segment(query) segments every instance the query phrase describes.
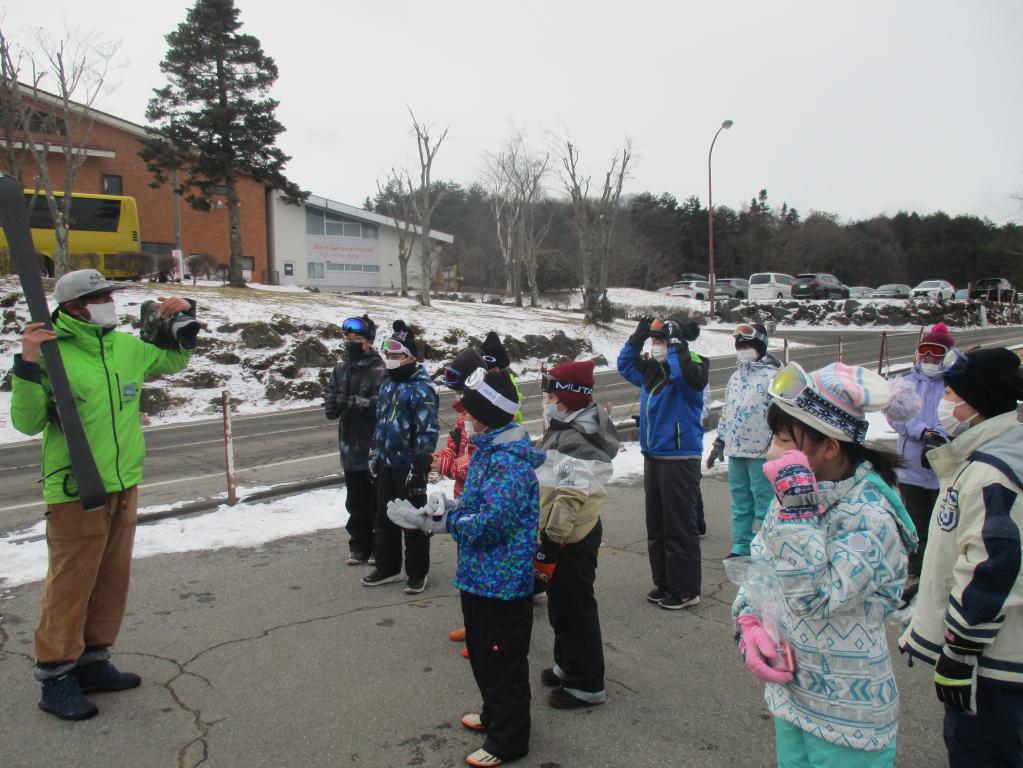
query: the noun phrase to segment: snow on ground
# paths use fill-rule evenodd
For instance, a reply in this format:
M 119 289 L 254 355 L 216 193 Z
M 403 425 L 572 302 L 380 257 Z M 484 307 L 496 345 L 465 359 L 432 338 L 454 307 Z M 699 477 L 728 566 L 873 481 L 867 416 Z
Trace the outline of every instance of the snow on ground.
M 212 512 L 200 515 L 167 519 L 137 527 L 134 557 L 139 559 L 156 555 L 190 551 L 232 548 L 258 548 L 273 540 L 343 527 L 348 518 L 344 506 L 346 489 L 342 486 L 314 490 L 275 500 L 246 503 L 244 497 L 264 488 L 239 489 L 243 500 L 234 506 L 222 505 Z M 0 539 L 0 585 L 4 590 L 44 578 L 47 566 L 44 520 L 29 528 Z M 642 478 L 644 460 L 637 442 L 622 443 L 614 462 L 613 483 L 637 482 Z M 870 414 L 868 440 L 890 442 L 896 438 L 882 414 Z M 704 434 L 703 456 L 709 455 L 717 433 L 715 429 Z M 430 486 L 430 492 L 441 490 L 452 496 L 453 481 L 445 480 Z M 718 462 L 712 470 L 704 470 L 704 475 L 722 475 L 727 473 L 727 462 Z M 141 514 L 171 509 L 176 505 L 140 509 Z
M 462 345 L 469 335 L 481 337 L 491 329 L 520 339 L 529 334 L 551 337 L 560 329 L 570 337 L 586 337 L 592 345 L 594 352 L 581 355 L 582 359 L 603 355 L 609 364 L 597 370 L 611 370 L 623 344 L 636 327 L 634 320 L 618 320 L 597 328 L 584 326 L 581 314 L 560 309 L 542 308 L 534 309 L 484 303 L 435 300 L 430 308 L 421 307 L 416 299 L 391 296 L 311 292 L 291 286 L 253 286 L 256 290 L 233 289 L 212 281 L 200 281 L 196 286 L 171 284 L 134 285 L 116 294 L 120 314 L 137 317 L 142 301 L 165 295 L 179 295 L 197 299 L 199 317 L 207 326 L 206 335 L 232 345 L 238 344 L 240 333 L 221 333 L 215 329 L 227 323 L 270 320 L 274 314 L 285 316 L 295 323 L 340 324 L 345 318 L 368 312 L 380 326 L 381 339 L 399 317 L 423 329 L 425 338 L 436 346 L 451 346 L 442 340 L 457 335 Z M 305 407 L 318 401 L 302 400 L 270 402 L 265 396 L 265 385 L 240 365 L 218 364 L 198 353 L 185 373 L 163 379 L 161 384 L 171 396 L 186 398 L 188 402 L 150 420 L 153 425 L 213 417 L 219 413 L 219 393 L 225 387 L 241 402 L 234 411 L 241 414 Z M 0 376 L 12 366 L 14 353 L 20 351 L 20 328 L 27 320 L 27 309 L 22 299 L 13 307 L 18 323 L 6 323 L 0 335 Z M 711 358 L 735 352 L 728 326 L 705 329 L 692 348 L 700 354 Z M 15 431 L 10 423 L 10 392 L 0 392 L 0 443 L 31 439 Z M 648 300 L 663 306 L 662 295 L 634 289 L 611 289 L 613 300 L 642 308 Z M 176 381 L 206 370 L 224 377 L 223 387 L 201 390 L 174 385 Z M 512 364 L 513 371 L 525 381 L 538 375 L 539 360 L 526 360 Z M 21 292 L 15 278 L 0 276 L 0 294 Z M 318 369 L 303 369 L 301 379 L 315 379 Z M 252 356 L 267 356 L 287 348 L 249 352 Z M 683 307 L 689 300 L 670 299 Z M 433 370 L 439 360 L 426 363 Z M 337 347 L 341 342 L 327 343 L 327 347 Z M 124 323 L 121 329 L 135 333 Z M 772 342 L 772 349 L 782 346 Z

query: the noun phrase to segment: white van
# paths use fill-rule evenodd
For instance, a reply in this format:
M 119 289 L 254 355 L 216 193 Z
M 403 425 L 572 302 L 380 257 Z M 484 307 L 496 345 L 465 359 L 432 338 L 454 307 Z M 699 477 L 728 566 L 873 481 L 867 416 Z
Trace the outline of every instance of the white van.
M 792 285 L 794 281 L 793 276 L 783 273 L 759 273 L 751 275 L 749 282 L 749 299 L 756 300 L 771 300 L 791 298 Z

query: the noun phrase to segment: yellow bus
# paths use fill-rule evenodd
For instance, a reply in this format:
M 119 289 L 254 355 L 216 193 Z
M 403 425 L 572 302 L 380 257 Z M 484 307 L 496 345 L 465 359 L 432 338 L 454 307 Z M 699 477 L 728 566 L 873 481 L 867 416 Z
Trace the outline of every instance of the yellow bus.
M 72 193 L 68 247 L 70 269 L 93 268 L 100 270 L 107 278 L 127 278 L 137 276 L 138 266 L 128 263 L 139 250 L 139 225 L 135 198 L 124 196 Z M 53 277 L 56 242 L 51 213 L 44 193 L 37 194 L 25 189 L 26 205 L 30 212 L 31 235 L 43 274 Z M 7 241 L 0 227 L 0 248 L 7 249 Z M 56 192 L 55 196 L 62 197 L 63 192 Z

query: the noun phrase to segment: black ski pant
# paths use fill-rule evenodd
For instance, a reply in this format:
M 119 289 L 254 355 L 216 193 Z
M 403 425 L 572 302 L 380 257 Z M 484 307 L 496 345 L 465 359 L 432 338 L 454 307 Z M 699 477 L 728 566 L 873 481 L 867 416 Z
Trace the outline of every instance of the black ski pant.
M 349 551 L 367 556 L 372 553 L 374 546 L 374 524 L 376 513 L 376 491 L 375 484 L 368 470 L 354 470 L 342 463 L 346 489 L 346 498 L 345 505 L 349 516 L 345 527 L 349 537 Z
M 597 602 L 593 593 L 603 523 L 598 519 L 596 527 L 579 542 L 565 545 L 559 552 L 555 571 L 547 588 L 548 598 L 548 616 L 555 635 L 554 660 L 564 675 L 562 682 L 564 687 L 597 694 L 604 690 L 604 660 Z
M 407 478 L 411 467 L 388 467 L 380 464 L 376 481 L 376 524 L 375 529 L 376 571 L 389 577 L 402 571 L 402 538 L 405 544 L 404 563 L 406 576 L 410 579 L 418 579 L 427 575 L 430 563 L 430 539 L 423 531 L 403 529 L 392 522 L 386 514 L 387 503 L 392 500 L 407 498 Z
M 909 554 L 908 575 L 914 577 L 919 577 L 921 573 L 923 557 L 927 545 L 929 524 L 932 512 L 938 499 L 938 490 L 900 483 L 899 488 L 906 508 L 916 528 L 918 536 L 918 546 L 915 552 Z
M 466 631 L 466 645 L 473 674 L 482 697 L 481 719 L 487 731 L 483 748 L 503 760 L 511 760 L 528 754 L 531 723 L 528 655 L 533 621 L 532 596 L 508 601 L 478 596 L 462 590 L 461 603 Z
M 657 459 L 646 457 L 644 464 L 644 487 L 649 560 L 654 584 L 677 598 L 691 598 L 701 593 L 701 561 L 700 540 L 697 528 L 696 508 L 701 474 L 699 458 L 689 459 Z
M 943 732 L 950 768 L 1021 768 L 1023 764 L 1023 692 L 1017 687 L 984 677 L 978 677 L 976 698 L 977 715 L 961 714 L 946 703 Z

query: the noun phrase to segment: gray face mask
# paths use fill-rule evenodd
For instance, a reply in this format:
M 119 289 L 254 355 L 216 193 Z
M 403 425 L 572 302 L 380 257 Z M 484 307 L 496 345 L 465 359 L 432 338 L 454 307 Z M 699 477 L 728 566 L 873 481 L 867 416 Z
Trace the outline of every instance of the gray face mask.
M 651 358 L 657 361 L 662 362 L 666 360 L 668 351 L 667 346 L 653 345 L 651 347 L 650 354 Z

